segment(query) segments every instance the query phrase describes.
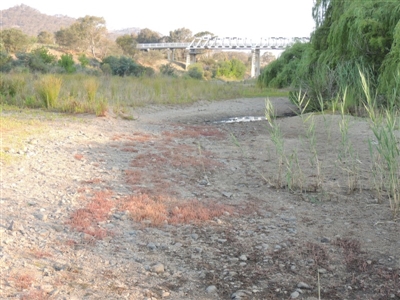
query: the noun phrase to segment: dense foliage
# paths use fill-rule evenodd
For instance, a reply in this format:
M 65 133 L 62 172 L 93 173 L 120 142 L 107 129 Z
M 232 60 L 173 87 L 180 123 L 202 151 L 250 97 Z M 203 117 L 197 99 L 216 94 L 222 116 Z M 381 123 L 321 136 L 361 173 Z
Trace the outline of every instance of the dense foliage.
M 144 67 L 138 64 L 132 59 L 124 56 L 120 57 L 110 56 L 103 59 L 102 64 L 102 69 L 105 68 L 110 69 L 113 75 L 117 75 L 122 77 L 129 76 L 134 76 L 138 77 L 144 75 L 150 76 L 154 74 L 154 69 Z
M 317 0 L 313 9 L 313 16 L 316 23 L 316 28 L 311 37 L 310 43 L 294 45 L 283 53 L 280 58 L 265 68 L 258 81 L 261 86 L 278 87 L 284 87 L 291 86 L 300 89 L 317 102 L 317 98 L 330 99 L 347 88 L 349 98 L 353 101 L 354 105 L 358 105 L 362 94 L 362 86 L 360 81 L 359 70 L 366 74 L 372 88 L 376 90 L 380 103 L 384 104 L 388 98 L 400 85 L 400 2 L 396 1 L 366 0 L 362 1 L 326 0 Z M 397 95 L 397 101 L 400 105 L 400 95 Z

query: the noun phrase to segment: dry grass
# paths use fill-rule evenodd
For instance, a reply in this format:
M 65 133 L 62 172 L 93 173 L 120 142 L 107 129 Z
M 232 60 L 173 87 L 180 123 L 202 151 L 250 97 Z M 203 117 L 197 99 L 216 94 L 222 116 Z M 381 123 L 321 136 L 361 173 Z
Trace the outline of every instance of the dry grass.
M 160 226 L 166 224 L 186 224 L 193 223 L 198 224 L 202 222 L 208 221 L 221 216 L 226 212 L 231 213 L 234 211 L 233 207 L 227 205 L 210 202 L 204 203 L 197 200 L 187 200 L 183 201 L 175 198 L 164 196 L 151 196 L 147 194 L 139 194 L 137 195 L 131 195 L 124 200 L 120 208 L 123 210 L 129 211 L 131 218 L 136 222 L 140 222 L 147 221 L 150 226 Z
M 52 257 L 53 255 L 49 252 L 43 249 L 33 248 L 35 249 L 31 249 L 30 252 L 35 258 L 39 258 Z
M 66 223 L 79 232 L 83 232 L 97 239 L 101 239 L 111 234 L 110 232 L 98 226 L 98 223 L 107 220 L 109 216 L 111 210 L 115 205 L 113 201 L 109 199 L 112 194 L 113 193 L 107 190 L 105 191 L 96 192 L 92 198 L 88 201 L 84 207 L 76 210 L 70 215 L 70 220 Z
M 50 296 L 44 291 L 40 289 L 32 289 L 22 295 L 20 299 L 23 300 L 43 300 L 50 299 Z
M 170 131 L 165 131 L 161 134 L 166 137 L 181 138 L 198 138 L 203 136 L 204 137 L 210 137 L 219 139 L 224 138 L 226 137 L 226 133 L 223 132 L 217 128 L 216 128 L 212 126 L 188 126 L 190 125 L 182 126 L 177 126 L 179 125 L 175 126 L 176 130 Z
M 136 132 L 129 135 L 123 133 L 119 134 L 114 134 L 111 138 L 112 141 L 127 140 L 133 142 L 138 142 L 140 143 L 147 142 L 156 138 L 154 135 Z M 129 144 L 132 145 L 136 145 L 133 143 Z
M 31 273 L 25 272 L 19 272 L 16 274 L 12 274 L 9 279 L 9 281 L 13 282 L 16 288 L 20 290 L 23 290 L 28 288 L 32 285 L 35 280 L 35 278 Z

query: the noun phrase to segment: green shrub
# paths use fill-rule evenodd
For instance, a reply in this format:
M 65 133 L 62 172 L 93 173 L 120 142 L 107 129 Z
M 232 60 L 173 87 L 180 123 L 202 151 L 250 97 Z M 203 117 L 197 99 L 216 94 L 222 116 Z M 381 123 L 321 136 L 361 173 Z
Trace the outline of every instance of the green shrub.
M 8 72 L 11 70 L 12 66 L 13 59 L 12 58 L 6 51 L 0 51 L 0 72 Z
M 202 65 L 198 63 L 197 63 L 189 66 L 188 75 L 189 77 L 197 79 L 203 79 L 204 70 L 203 69 Z
M 85 54 L 81 54 L 78 58 L 79 62 L 80 62 L 82 67 L 85 67 L 89 65 L 90 61 L 86 56 Z
M 138 77 L 145 73 L 146 71 L 150 73 L 152 71 L 147 70 L 142 66 L 138 64 L 131 58 L 123 56 L 121 57 L 109 56 L 105 58 L 104 58 L 102 62 L 102 66 L 103 66 L 107 63 L 110 67 L 113 75 L 117 75 L 122 77 L 129 76 L 134 76 Z M 104 71 L 102 67 L 103 73 Z
M 73 58 L 71 54 L 63 54 L 58 62 L 59 65 L 68 73 L 74 73 L 76 70 Z
M 162 75 L 169 76 L 175 76 L 175 69 L 170 62 L 169 64 L 165 64 L 160 66 L 160 72 Z
M 234 58 L 230 60 L 225 60 L 219 63 L 218 66 L 216 74 L 217 77 L 223 77 L 237 79 L 243 79 L 245 74 L 246 68 L 245 64 L 241 61 L 237 59 Z

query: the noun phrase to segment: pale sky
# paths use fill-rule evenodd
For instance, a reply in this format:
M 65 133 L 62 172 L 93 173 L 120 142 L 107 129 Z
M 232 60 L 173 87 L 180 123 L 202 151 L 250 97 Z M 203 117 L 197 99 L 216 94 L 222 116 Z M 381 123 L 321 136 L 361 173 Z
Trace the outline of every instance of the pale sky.
M 146 0 L 138 1 L 114 0 L 110 1 L 72 0 L 63 1 L 47 0 L 0 0 L 0 10 L 6 9 L 22 3 L 49 15 L 61 14 L 76 18 L 83 17 L 87 15 L 102 17 L 106 20 L 106 25 L 109 30 L 123 29 L 131 27 L 148 28 L 167 36 L 170 31 L 184 27 L 190 29 L 193 34 L 202 31 L 209 31 L 218 36 L 258 38 L 265 37 L 308 37 L 313 30 L 314 22 L 311 16 L 314 0 L 249 0 L 245 1 L 207 0 L 196 1 L 190 0 Z

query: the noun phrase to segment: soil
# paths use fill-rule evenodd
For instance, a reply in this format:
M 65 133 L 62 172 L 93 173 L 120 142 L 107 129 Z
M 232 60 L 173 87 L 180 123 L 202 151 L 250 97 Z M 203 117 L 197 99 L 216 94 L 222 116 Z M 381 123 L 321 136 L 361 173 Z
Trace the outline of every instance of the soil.
M 393 215 L 387 198 L 375 192 L 368 139 L 374 140 L 366 120 L 348 116 L 348 142 L 342 143 L 343 139 L 338 124 L 343 121 L 339 115 L 316 115 L 303 122 L 285 97 L 272 99 L 283 138 L 286 157 L 281 161 L 273 141 L 271 127 L 266 120 L 231 123 L 219 122 L 231 117 L 264 116 L 265 99 L 256 98 L 213 102 L 206 101 L 183 107 L 155 106 L 134 110 L 135 120 L 123 120 L 112 112 L 101 118 L 87 115 L 31 114 L 3 111 L 3 115 L 40 120 L 41 130 L 25 139 L 22 149 L 13 149 L 4 145 L 13 159 L 11 163 L 2 163 L 0 231 L 1 299 L 316 299 L 400 299 L 400 254 L 399 221 Z

